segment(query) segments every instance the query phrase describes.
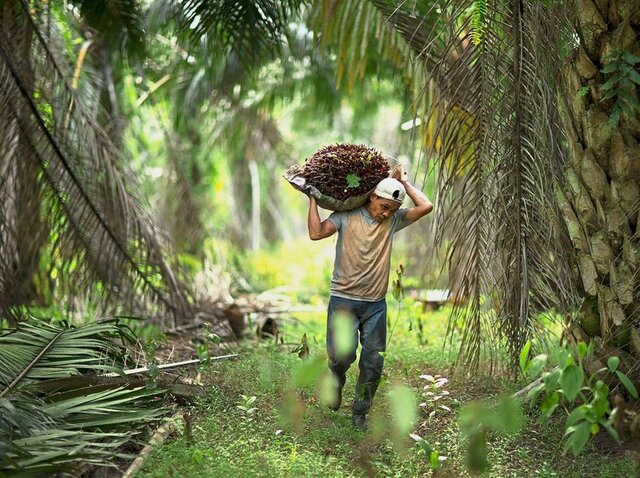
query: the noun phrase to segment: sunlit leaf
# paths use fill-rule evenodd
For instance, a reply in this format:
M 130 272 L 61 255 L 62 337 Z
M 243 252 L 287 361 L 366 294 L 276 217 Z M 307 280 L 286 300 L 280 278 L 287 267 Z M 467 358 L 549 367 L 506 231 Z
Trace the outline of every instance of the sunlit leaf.
M 523 374 L 526 374 L 527 371 L 528 359 L 529 354 L 531 346 L 531 342 L 527 341 L 520 351 L 519 360 L 520 369 Z

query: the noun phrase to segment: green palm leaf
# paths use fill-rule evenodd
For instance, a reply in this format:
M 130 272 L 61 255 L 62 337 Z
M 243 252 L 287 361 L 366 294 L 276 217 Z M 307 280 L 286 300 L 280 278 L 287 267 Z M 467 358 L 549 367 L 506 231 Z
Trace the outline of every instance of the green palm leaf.
M 121 450 L 122 445 L 133 439 L 144 424 L 157 420 L 165 414 L 165 408 L 156 400 L 161 390 L 142 387 L 130 388 L 126 385 L 99 391 L 83 386 L 82 373 L 91 372 L 89 379 L 99 373 L 122 370 L 124 350 L 116 341 L 130 342 L 135 339 L 127 328 L 114 319 L 110 319 L 73 328 L 65 323 L 25 322 L 17 329 L 0 336 L 0 361 L 4 366 L 0 372 L 0 474 L 7 473 L 17 476 L 33 476 L 58 472 L 70 472 L 82 464 L 109 466 L 114 457 L 128 457 Z M 73 383 L 76 393 L 41 395 L 39 386 L 51 380 L 77 376 Z

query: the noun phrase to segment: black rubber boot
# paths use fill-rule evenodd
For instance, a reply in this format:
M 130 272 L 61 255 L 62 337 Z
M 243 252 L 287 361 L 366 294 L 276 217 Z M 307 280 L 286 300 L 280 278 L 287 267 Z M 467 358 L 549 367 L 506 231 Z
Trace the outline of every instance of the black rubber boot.
M 368 425 L 366 420 L 366 416 L 362 414 L 358 414 L 354 413 L 351 420 L 354 427 L 360 430 L 365 431 L 368 429 Z

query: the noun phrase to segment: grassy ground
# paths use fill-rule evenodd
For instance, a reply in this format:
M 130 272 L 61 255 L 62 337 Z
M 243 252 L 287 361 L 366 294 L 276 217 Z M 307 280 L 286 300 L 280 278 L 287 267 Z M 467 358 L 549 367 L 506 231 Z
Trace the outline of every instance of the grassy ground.
M 417 476 L 458 477 L 472 476 L 465 467 L 467 446 L 458 428 L 458 412 L 464 404 L 477 399 L 492 399 L 517 387 L 498 375 L 475 372 L 466 376 L 447 376 L 452 354 L 442 348 L 446 311 L 429 314 L 403 314 L 394 329 L 385 360 L 385 376 L 374 403 L 368 432 L 355 431 L 350 424 L 349 402 L 353 395 L 357 366 L 350 370 L 342 409 L 333 413 L 322 404 L 324 376 L 324 318 L 317 314 L 284 326 L 285 342 L 297 340 L 306 332 L 312 357 L 304 363 L 286 347 L 270 344 L 244 345 L 241 360 L 217 364 L 203 374 L 210 384 L 207 395 L 192 407 L 193 441 L 188 444 L 182 432 L 155 450 L 137 477 L 345 477 L 350 476 L 413 477 Z M 517 434 L 490 437 L 488 444 L 489 470 L 482 476 L 499 477 L 602 477 L 619 478 L 635 476 L 632 454 L 590 445 L 578 458 L 562 454 L 563 418 L 540 425 L 533 416 L 524 416 L 525 426 Z M 409 437 L 409 432 L 423 437 L 440 456 L 438 469 L 431 468 L 428 452 Z M 390 328 L 395 321 L 395 312 L 390 311 Z

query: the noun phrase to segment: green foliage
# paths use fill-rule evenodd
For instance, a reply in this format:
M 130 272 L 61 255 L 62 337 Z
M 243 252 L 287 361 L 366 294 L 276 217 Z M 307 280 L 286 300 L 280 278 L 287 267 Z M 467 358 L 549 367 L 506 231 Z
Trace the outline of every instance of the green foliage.
M 95 373 L 120 372 L 124 359 L 124 351 L 117 341 L 131 342 L 135 340 L 128 328 L 115 320 L 107 320 L 71 328 L 65 321 L 49 323 L 42 321 L 24 322 L 14 331 L 0 335 L 0 361 L 3 365 L 0 372 L 0 475 L 33 476 L 56 473 L 76 474 L 82 465 L 107 466 L 116 458 L 130 458 L 121 448 L 139 432 L 141 426 L 159 419 L 166 411 L 149 406 L 159 391 L 142 387 L 130 389 L 119 385 L 95 389 L 91 386 Z M 53 380 L 55 387 L 49 388 Z
M 399 385 L 392 387 L 388 394 L 392 419 L 391 424 L 392 433 L 397 447 L 401 447 L 402 442 L 410 433 L 414 428 L 417 421 L 417 403 L 414 391 L 406 386 Z
M 607 59 L 606 66 L 601 70 L 607 79 L 600 87 L 605 93 L 601 101 L 613 100 L 613 105 L 609 120 L 609 124 L 612 128 L 616 127 L 622 115 L 626 115 L 630 118 L 636 116 L 640 113 L 640 104 L 634 93 L 635 89 L 640 85 L 640 73 L 638 73 L 636 65 L 640 62 L 640 58 L 627 51 L 617 50 L 610 53 Z
M 347 182 L 347 186 L 348 188 L 352 188 L 359 187 L 360 185 L 360 177 L 355 174 L 348 174 L 346 178 Z
M 531 345 L 528 341 L 521 351 L 521 367 L 524 372 L 536 372 L 528 375 L 531 380 L 539 376 L 543 381 L 527 393 L 532 405 L 541 393 L 543 397 L 540 406 L 543 419 L 548 419 L 560 405 L 569 411 L 565 426 L 566 441 L 564 451 L 570 450 L 575 457 L 582 452 L 589 439 L 603 427 L 618 441 L 618 434 L 612 426 L 613 418 L 617 411 L 611 409 L 609 398 L 610 390 L 604 380 L 604 373 L 614 373 L 620 382 L 635 399 L 638 395 L 636 388 L 626 375 L 618 370 L 620 361 L 618 357 L 609 357 L 606 368 L 600 369 L 587 378 L 584 373 L 583 360 L 592 354 L 592 347 L 580 341 L 572 351 L 565 343 L 558 354 L 558 364 L 553 370 L 541 372 L 544 368 L 534 364 L 535 358 L 529 361 L 525 360 Z M 572 409 L 572 405 L 579 399 L 579 405 Z
M 467 437 L 468 442 L 466 456 L 467 465 L 472 472 L 485 472 L 489 467 L 487 439 L 490 433 L 508 435 L 518 433 L 523 425 L 523 420 L 520 400 L 509 396 L 503 396 L 498 404 L 491 405 L 486 402 L 476 402 L 466 406 L 460 412 L 459 421 L 462 434 Z
M 487 25 L 486 15 L 487 16 L 487 0 L 475 0 L 470 8 L 472 9 L 471 16 L 471 35 L 474 45 L 479 45 L 482 43 Z

